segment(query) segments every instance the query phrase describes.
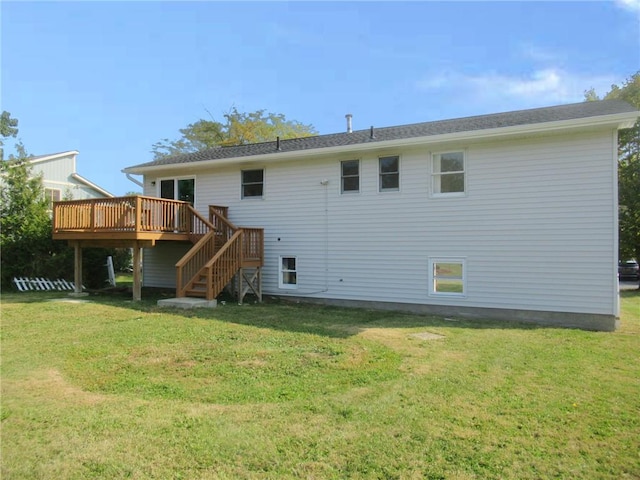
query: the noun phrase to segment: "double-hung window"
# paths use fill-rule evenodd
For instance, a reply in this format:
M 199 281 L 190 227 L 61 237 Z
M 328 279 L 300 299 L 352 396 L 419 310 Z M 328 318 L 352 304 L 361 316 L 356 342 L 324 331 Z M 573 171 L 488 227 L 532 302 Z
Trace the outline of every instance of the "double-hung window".
M 429 295 L 456 296 L 466 296 L 466 263 L 464 258 L 429 258 Z
M 448 196 L 446 195 L 457 196 L 464 195 L 465 191 L 465 156 L 463 151 L 438 153 L 432 155 L 432 191 L 434 196 Z
M 297 257 L 293 256 L 280 256 L 280 264 L 279 287 L 285 289 L 297 289 Z
M 379 191 L 399 191 L 399 157 L 396 156 L 379 157 Z
M 359 192 L 360 186 L 359 160 L 341 161 L 341 193 L 354 193 Z
M 242 170 L 241 175 L 241 186 L 242 198 L 259 198 L 263 197 L 264 185 L 264 169 L 254 169 L 252 170 Z

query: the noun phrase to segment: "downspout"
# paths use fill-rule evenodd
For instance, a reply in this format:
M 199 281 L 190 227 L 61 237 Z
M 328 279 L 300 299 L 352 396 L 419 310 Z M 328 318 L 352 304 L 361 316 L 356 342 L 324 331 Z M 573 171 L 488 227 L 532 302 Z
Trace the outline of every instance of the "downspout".
M 324 225 L 325 243 L 324 247 L 325 279 L 325 289 L 321 293 L 327 292 L 329 289 L 329 278 L 328 280 L 329 272 L 329 207 L 328 188 L 329 180 L 322 180 L 321 184 L 324 188 Z
M 142 188 L 144 188 L 144 184 L 138 180 L 132 177 L 131 174 L 127 173 L 126 174 L 126 178 L 137 185 Z

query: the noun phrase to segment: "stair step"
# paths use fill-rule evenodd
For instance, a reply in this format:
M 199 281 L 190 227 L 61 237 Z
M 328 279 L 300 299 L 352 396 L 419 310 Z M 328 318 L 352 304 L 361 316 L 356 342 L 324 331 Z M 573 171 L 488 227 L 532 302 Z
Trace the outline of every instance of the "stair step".
M 186 293 L 186 296 L 191 297 L 205 298 L 206 296 L 206 292 L 201 290 L 188 290 L 184 293 Z

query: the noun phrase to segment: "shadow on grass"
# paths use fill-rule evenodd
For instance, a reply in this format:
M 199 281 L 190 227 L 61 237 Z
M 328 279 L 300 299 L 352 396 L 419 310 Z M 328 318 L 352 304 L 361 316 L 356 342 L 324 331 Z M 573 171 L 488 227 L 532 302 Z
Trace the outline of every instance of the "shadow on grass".
M 157 300 L 165 298 L 172 298 L 175 294 L 174 290 L 147 288 L 143 289 L 142 301 L 133 303 L 130 290 L 123 288 L 93 292 L 79 300 L 130 310 L 151 313 L 166 313 L 188 319 L 214 320 L 281 331 L 298 332 L 340 338 L 346 338 L 357 334 L 368 328 L 446 328 L 518 330 L 555 329 L 567 329 L 562 327 L 517 321 L 507 321 L 487 319 L 472 319 L 457 317 L 452 318 L 434 315 L 410 313 L 401 311 L 377 310 L 361 308 L 330 306 L 299 302 L 266 296 L 263 303 L 257 303 L 252 297 L 248 297 L 243 305 L 238 305 L 233 298 L 223 295 L 218 298 L 219 306 L 214 309 L 200 309 L 186 310 L 174 308 L 162 308 L 157 306 Z M 30 292 L 9 294 L 9 301 L 29 303 L 70 298 L 63 292 Z M 628 290 L 620 293 L 623 298 L 640 297 L 640 290 Z

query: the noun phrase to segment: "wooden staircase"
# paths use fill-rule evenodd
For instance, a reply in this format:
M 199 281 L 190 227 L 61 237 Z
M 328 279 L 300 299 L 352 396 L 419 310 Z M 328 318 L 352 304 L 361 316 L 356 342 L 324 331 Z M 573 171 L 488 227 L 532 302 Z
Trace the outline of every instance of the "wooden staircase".
M 262 298 L 261 271 L 264 264 L 264 233 L 262 228 L 237 227 L 227 219 L 228 208 L 220 206 L 209 206 L 209 221 L 204 219 L 191 207 L 196 218 L 207 226 L 206 233 L 191 238 L 195 245 L 176 263 L 177 275 L 176 297 L 196 297 L 214 300 L 235 277 L 236 288 L 239 304 L 247 293 L 252 290 L 260 302 Z

